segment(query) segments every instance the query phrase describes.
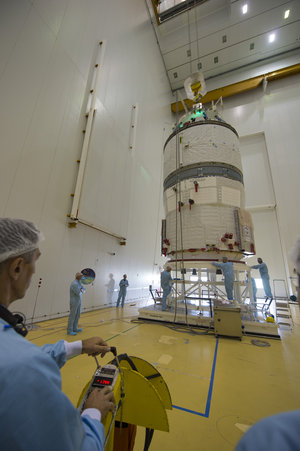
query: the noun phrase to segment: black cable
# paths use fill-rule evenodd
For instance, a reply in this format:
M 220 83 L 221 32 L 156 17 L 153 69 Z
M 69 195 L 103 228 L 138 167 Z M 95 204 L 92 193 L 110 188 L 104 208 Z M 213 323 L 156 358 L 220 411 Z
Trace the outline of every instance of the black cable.
M 131 358 L 125 353 L 118 356 L 116 356 L 116 349 L 115 347 L 111 347 L 111 351 L 116 357 L 111 362 L 112 365 L 119 366 L 120 361 L 127 361 L 133 370 L 138 372 L 138 370 L 135 365 Z M 148 451 L 149 447 L 151 443 L 154 431 L 155 430 L 151 429 L 146 428 L 145 439 L 144 451 Z M 123 427 L 123 422 L 118 422 L 117 427 Z M 127 423 L 124 423 L 125 427 L 129 427 Z
M 124 354 L 120 354 L 118 357 L 119 362 L 123 361 L 123 360 L 127 361 L 133 370 L 138 372 L 138 370 L 135 365 L 131 358 L 125 353 Z M 115 357 L 110 363 L 116 366 L 118 366 L 117 360 Z
M 148 451 L 149 448 L 153 437 L 154 429 L 152 429 L 146 428 L 145 438 L 144 451 Z
M 207 330 L 204 331 L 206 332 L 198 332 L 198 329 L 192 327 L 192 326 L 184 324 L 181 326 L 182 325 L 177 325 L 174 323 L 170 325 L 160 322 L 159 325 L 162 326 L 166 327 L 177 332 L 188 333 L 188 334 L 197 335 L 205 335 L 209 334 L 212 330 L 212 320 Z M 149 320 L 135 319 L 130 322 L 137 324 L 149 324 L 158 323 L 155 321 Z

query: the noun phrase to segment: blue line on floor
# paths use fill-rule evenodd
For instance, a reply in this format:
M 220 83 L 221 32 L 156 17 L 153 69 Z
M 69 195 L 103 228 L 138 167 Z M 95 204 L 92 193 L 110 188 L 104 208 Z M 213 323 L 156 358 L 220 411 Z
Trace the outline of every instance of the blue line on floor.
M 206 405 L 205 413 L 203 413 L 184 408 L 174 405 L 171 406 L 174 408 L 180 410 L 207 418 L 209 417 L 211 402 L 213 386 L 215 371 L 217 354 L 219 338 L 218 340 L 218 336 L 216 339 L 216 343 L 214 356 L 211 374 L 209 389 L 207 398 Z
M 199 412 L 184 408 L 174 405 L 172 405 L 172 407 L 177 409 L 180 410 L 190 413 L 201 416 L 206 417 L 206 414 L 204 413 Z

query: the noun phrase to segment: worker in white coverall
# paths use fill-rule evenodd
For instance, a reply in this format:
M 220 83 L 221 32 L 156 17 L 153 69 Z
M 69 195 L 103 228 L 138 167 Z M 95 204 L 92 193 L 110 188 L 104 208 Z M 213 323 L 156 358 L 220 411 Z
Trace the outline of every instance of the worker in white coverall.
M 212 262 L 212 265 L 216 266 L 217 268 L 221 268 L 222 272 L 224 276 L 224 280 L 225 288 L 228 300 L 231 301 L 233 300 L 233 291 L 234 279 L 233 264 L 232 262 L 228 262 L 228 258 L 223 256 L 222 261 L 223 263 Z
M 12 451 L 103 451 L 105 436 L 104 427 L 101 421 L 109 411 L 114 410 L 114 399 L 112 390 L 107 386 L 102 390 L 94 390 L 86 401 L 82 414 L 76 409 L 61 390 L 61 376 L 59 370 L 69 358 L 82 353 L 104 356 L 111 349 L 100 336 L 70 343 L 60 339 L 54 346 L 49 344 L 40 348 L 24 338 L 27 332 L 20 315 L 14 316 L 9 309 L 11 303 L 24 297 L 34 273 L 36 262 L 40 255 L 39 246 L 40 234 L 33 223 L 23 220 L 0 218 L 0 388 L 0 449 Z

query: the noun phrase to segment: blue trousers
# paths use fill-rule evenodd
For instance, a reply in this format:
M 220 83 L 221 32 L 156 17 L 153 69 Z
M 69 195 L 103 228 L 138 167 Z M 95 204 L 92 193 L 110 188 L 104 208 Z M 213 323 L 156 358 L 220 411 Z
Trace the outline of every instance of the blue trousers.
M 121 298 L 122 299 L 121 304 L 122 307 L 124 307 L 124 304 L 127 290 L 125 289 L 127 288 L 123 289 L 121 288 L 119 291 L 117 302 L 117 307 L 119 306 L 120 302 Z
M 78 321 L 80 316 L 81 310 L 81 300 L 74 299 L 70 299 L 70 311 L 67 330 L 68 333 L 77 331 Z
M 233 283 L 234 281 L 230 279 L 229 280 L 225 278 L 224 282 L 225 286 L 225 288 L 228 300 L 233 300 Z
M 269 278 L 264 278 L 266 277 L 262 278 L 262 281 L 264 289 L 265 295 L 269 298 L 273 298 L 269 281 Z
M 167 286 L 169 287 L 163 288 L 162 306 L 162 311 L 165 311 L 166 309 L 166 300 L 168 296 L 171 291 L 171 286 Z
M 257 288 L 252 285 L 253 297 L 254 302 L 256 305 L 257 301 L 257 297 L 256 296 L 257 292 Z

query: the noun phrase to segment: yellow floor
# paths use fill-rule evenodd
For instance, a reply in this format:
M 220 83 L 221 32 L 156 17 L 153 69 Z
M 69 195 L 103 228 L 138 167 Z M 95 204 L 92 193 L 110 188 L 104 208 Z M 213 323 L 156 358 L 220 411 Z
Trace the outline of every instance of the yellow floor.
M 174 408 L 168 412 L 170 433 L 156 431 L 149 450 L 158 451 L 171 449 L 175 451 L 231 451 L 247 427 L 265 416 L 300 407 L 299 373 L 300 367 L 299 351 L 300 329 L 300 316 L 298 306 L 292 305 L 294 324 L 293 330 L 281 332 L 282 340 L 265 339 L 271 347 L 258 347 L 251 343 L 252 337 L 243 337 L 242 341 L 229 338 L 217 338 L 212 334 L 194 334 L 176 331 L 171 328 L 158 324 L 136 324 L 131 321 L 137 317 L 139 303 L 127 304 L 124 309 L 109 308 L 87 313 L 81 315 L 80 322 L 83 331 L 75 337 L 66 336 L 67 317 L 40 323 L 39 328 L 29 332 L 28 339 L 38 345 L 55 342 L 60 339 L 71 341 L 92 336 L 101 336 L 110 344 L 117 347 L 118 354 L 124 353 L 143 358 L 155 366 L 165 379 L 170 391 Z M 70 360 L 62 370 L 63 390 L 75 405 L 84 385 L 90 379 L 96 368 L 95 359 L 82 355 Z M 144 429 L 139 427 L 134 450 L 143 451 Z M 113 359 L 111 354 L 100 360 L 104 364 Z

